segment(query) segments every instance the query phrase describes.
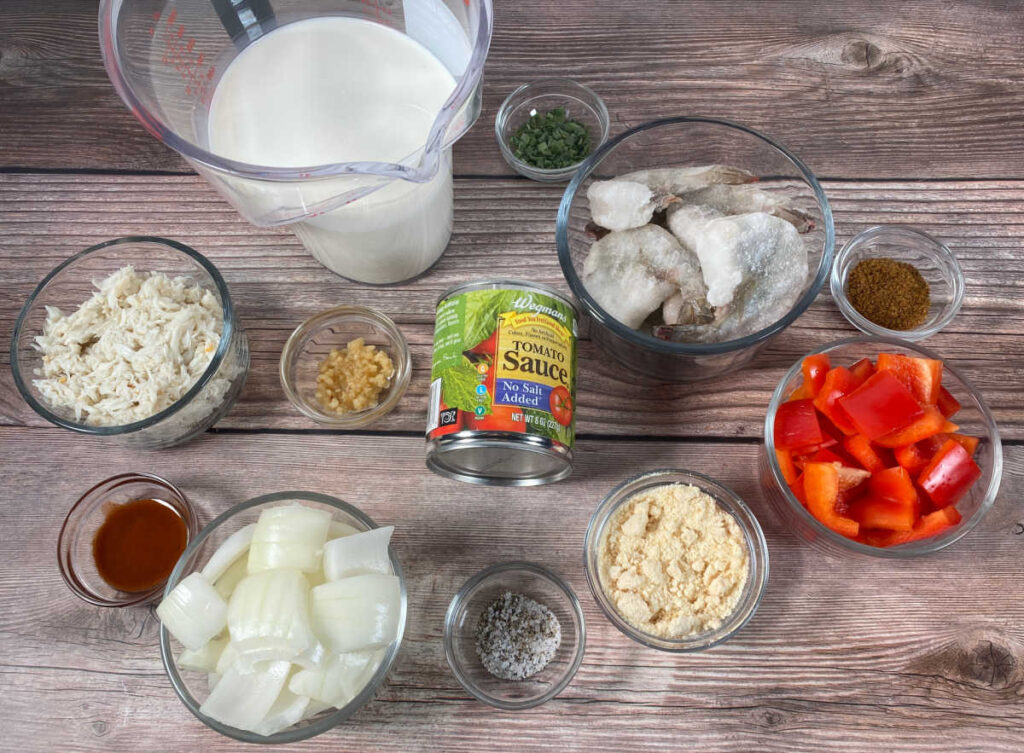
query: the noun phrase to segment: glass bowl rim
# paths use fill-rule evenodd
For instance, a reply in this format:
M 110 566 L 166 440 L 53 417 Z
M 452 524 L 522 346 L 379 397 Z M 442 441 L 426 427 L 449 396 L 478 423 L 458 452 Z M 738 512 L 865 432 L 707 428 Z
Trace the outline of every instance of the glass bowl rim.
M 947 244 L 930 234 L 915 227 L 897 223 L 875 225 L 864 230 L 849 239 L 836 254 L 830 276 L 830 291 L 840 311 L 851 324 L 865 334 L 914 341 L 930 337 L 948 325 L 960 311 L 966 291 L 965 276 L 957 258 Z M 858 312 L 849 300 L 840 275 L 841 262 L 855 249 L 865 242 L 888 234 L 899 236 L 913 236 L 926 242 L 935 249 L 935 256 L 944 260 L 946 266 L 952 270 L 951 300 L 945 307 L 944 313 L 930 325 L 908 330 L 893 330 L 872 322 Z
M 901 559 L 935 553 L 954 544 L 975 528 L 994 503 L 1001 483 L 1003 461 L 1001 442 L 996 422 L 981 394 L 959 369 L 950 365 L 936 353 L 918 343 L 891 337 L 865 334 L 859 337 L 845 338 L 825 344 L 801 356 L 787 371 L 774 390 L 765 416 L 763 450 L 775 485 L 788 506 L 820 537 L 853 552 L 883 559 Z M 783 478 L 774 450 L 774 419 L 778 406 L 782 403 L 787 385 L 799 374 L 803 360 L 808 356 L 828 352 L 850 345 L 864 346 L 871 344 L 886 344 L 917 352 L 924 357 L 943 361 L 943 371 L 949 371 L 961 382 L 975 401 L 988 432 L 993 454 L 991 478 L 981 503 L 972 516 L 966 519 L 946 538 L 936 537 L 889 547 L 875 547 L 846 538 L 826 527 L 810 514 L 793 495 Z
M 605 616 L 622 634 L 646 647 L 668 653 L 691 653 L 710 649 L 730 639 L 747 625 L 757 612 L 765 594 L 770 575 L 770 554 L 760 522 L 749 506 L 731 488 L 704 474 L 686 469 L 672 468 L 661 468 L 639 473 L 620 482 L 604 496 L 591 516 L 585 536 L 583 557 L 587 581 L 595 601 Z M 752 525 L 728 511 L 743 531 L 748 545 L 749 572 L 748 578 L 751 588 L 747 598 L 738 602 L 734 612 L 745 610 L 744 616 L 727 630 L 718 629 L 684 639 L 663 638 L 646 633 L 631 625 L 623 619 L 605 597 L 599 578 L 590 561 L 600 543 L 600 536 L 614 512 L 637 492 L 622 496 L 624 491 L 643 482 L 664 479 L 664 485 L 683 482 L 668 479 L 680 476 L 686 478 L 689 485 L 695 486 L 718 502 L 733 506 L 743 513 Z M 724 492 L 725 500 L 718 494 L 718 490 Z M 714 640 L 706 641 L 708 636 L 714 636 Z
M 411 354 L 406 338 L 392 319 L 378 310 L 360 305 L 341 305 L 310 316 L 297 326 L 289 336 L 280 355 L 278 373 L 282 388 L 291 405 L 308 418 L 322 425 L 338 428 L 357 428 L 366 426 L 392 411 L 406 392 L 411 379 Z M 398 355 L 396 369 L 391 385 L 382 401 L 371 409 L 334 416 L 322 412 L 302 398 L 289 375 L 289 368 L 300 355 L 299 342 L 323 326 L 338 319 L 369 320 L 387 335 Z
M 269 736 L 263 736 L 226 725 L 203 714 L 180 674 L 171 650 L 169 634 L 162 622 L 159 627 L 159 640 L 161 659 L 167 676 L 179 699 L 191 713 L 208 727 L 227 737 L 244 742 L 263 744 L 283 744 L 312 738 L 333 728 L 349 718 L 368 702 L 383 683 L 394 664 L 403 640 L 407 621 L 408 599 L 405 575 L 393 548 L 389 545 L 389 555 L 394 573 L 398 577 L 400 586 L 400 616 L 397 638 L 388 646 L 383 660 L 374 675 L 357 695 L 343 708 L 333 710 L 328 716 L 297 729 L 291 727 Z M 283 491 L 260 495 L 232 506 L 205 525 L 190 542 L 176 564 L 164 589 L 165 597 L 181 579 L 186 562 L 213 531 L 240 513 L 261 505 L 275 502 L 310 501 L 329 506 L 354 518 L 367 526 L 367 530 L 380 527 L 370 516 L 357 507 L 338 498 L 322 493 L 306 491 Z
M 525 176 L 536 176 L 542 179 L 564 178 L 573 174 L 595 153 L 608 141 L 610 130 L 610 115 L 604 100 L 591 88 L 571 78 L 558 76 L 534 79 L 517 87 L 502 102 L 495 117 L 495 134 L 502 155 L 511 166 Z M 588 157 L 563 168 L 537 168 L 518 159 L 512 152 L 502 131 L 502 127 L 509 116 L 509 109 L 514 99 L 525 94 L 531 89 L 540 85 L 559 86 L 580 92 L 590 99 L 586 104 L 594 111 L 601 128 L 601 132 Z M 554 91 L 534 96 L 557 96 L 563 92 Z
M 664 354 L 683 355 L 717 355 L 745 349 L 767 340 L 787 327 L 807 310 L 820 292 L 831 272 L 835 251 L 835 236 L 833 216 L 830 204 L 818 180 L 806 165 L 783 145 L 754 129 L 729 120 L 700 116 L 677 116 L 649 121 L 618 134 L 592 153 L 580 166 L 564 192 L 556 218 L 556 247 L 561 268 L 571 290 L 591 316 L 618 336 L 633 345 Z M 825 234 L 825 241 L 819 266 L 808 288 L 787 313 L 765 328 L 740 338 L 717 343 L 676 343 L 660 339 L 628 327 L 604 311 L 590 295 L 575 269 L 568 243 L 568 221 L 571 204 L 582 183 L 605 157 L 623 141 L 637 134 L 660 127 L 691 123 L 719 126 L 752 136 L 774 149 L 793 164 L 806 184 L 810 187 L 821 210 Z
M 567 687 L 575 676 L 584 658 L 586 642 L 586 625 L 581 604 L 572 587 L 560 576 L 552 570 L 540 564 L 522 560 L 510 560 L 496 563 L 484 568 L 466 580 L 453 597 L 446 611 L 443 640 L 446 659 L 452 672 L 463 688 L 479 701 L 498 709 L 508 711 L 523 710 L 536 707 L 555 697 Z M 456 616 L 471 592 L 491 577 L 513 571 L 524 571 L 540 577 L 553 585 L 565 596 L 579 628 L 579 637 L 572 662 L 562 677 L 540 696 L 523 701 L 514 702 L 501 700 L 482 692 L 462 670 L 460 663 L 456 660 L 454 649 Z
M 160 237 L 139 235 L 119 237 L 93 245 L 71 256 L 49 272 L 36 287 L 21 308 L 13 330 L 10 351 L 11 369 L 16 387 L 23 398 L 36 413 L 57 426 L 88 435 L 111 436 L 133 433 L 154 426 L 173 415 L 190 403 L 216 374 L 229 349 L 235 333 L 235 310 L 227 285 L 217 268 L 203 255 L 194 249 L 177 241 Z M 141 243 L 158 244 L 185 254 L 209 274 L 221 303 L 222 311 L 221 321 L 222 329 L 218 346 L 207 368 L 185 394 L 169 406 L 151 416 L 131 423 L 112 426 L 93 426 L 74 422 L 57 415 L 47 408 L 32 395 L 22 375 L 22 366 L 19 361 L 17 351 L 29 311 L 47 286 L 59 273 L 88 255 L 116 246 Z
M 61 526 L 57 541 L 57 557 L 59 571 L 65 583 L 74 594 L 86 602 L 99 607 L 126 607 L 146 604 L 164 591 L 166 581 L 152 588 L 124 600 L 114 600 L 101 597 L 79 585 L 78 580 L 69 570 L 74 570 L 71 564 L 71 555 L 69 551 L 66 565 L 63 550 L 66 539 L 71 533 L 72 517 L 84 506 L 95 493 L 104 488 L 115 488 L 131 483 L 147 483 L 162 487 L 173 494 L 186 512 L 185 524 L 186 530 L 186 549 L 199 532 L 198 517 L 194 507 L 183 491 L 169 481 L 157 475 L 144 472 L 129 471 L 106 478 L 95 484 L 82 494 L 70 508 Z

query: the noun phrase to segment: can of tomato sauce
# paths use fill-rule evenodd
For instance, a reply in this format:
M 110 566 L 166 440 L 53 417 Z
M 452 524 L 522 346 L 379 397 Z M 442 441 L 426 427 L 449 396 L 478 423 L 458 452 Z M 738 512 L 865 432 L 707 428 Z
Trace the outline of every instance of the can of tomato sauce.
M 573 303 L 555 289 L 530 282 L 499 279 L 462 284 L 443 293 L 437 305 L 428 412 L 426 464 L 431 470 L 450 478 L 477 484 L 516 486 L 546 484 L 564 479 L 571 474 L 575 433 L 575 402 L 578 312 Z

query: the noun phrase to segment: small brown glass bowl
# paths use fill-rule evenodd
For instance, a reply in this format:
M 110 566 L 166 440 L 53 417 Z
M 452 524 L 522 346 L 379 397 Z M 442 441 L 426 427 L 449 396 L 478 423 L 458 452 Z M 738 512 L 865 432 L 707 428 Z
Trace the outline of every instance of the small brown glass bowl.
M 78 597 L 91 604 L 104 607 L 122 607 L 146 604 L 162 596 L 166 580 L 145 591 L 129 592 L 118 590 L 107 583 L 97 571 L 93 553 L 93 541 L 111 506 L 142 499 L 155 499 L 169 506 L 182 518 L 186 527 L 186 545 L 197 534 L 199 526 L 194 509 L 183 493 L 165 479 L 146 473 L 123 473 L 104 480 L 87 491 L 71 508 L 60 531 L 57 548 L 58 564 L 65 583 Z

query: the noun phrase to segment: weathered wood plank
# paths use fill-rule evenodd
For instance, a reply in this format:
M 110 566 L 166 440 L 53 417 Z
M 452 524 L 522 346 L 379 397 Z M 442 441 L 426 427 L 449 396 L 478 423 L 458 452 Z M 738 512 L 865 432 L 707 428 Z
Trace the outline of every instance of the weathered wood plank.
M 570 76 L 596 88 L 608 104 L 615 132 L 659 116 L 698 114 L 724 116 L 766 131 L 787 144 L 821 175 L 840 177 L 1024 177 L 1024 156 L 1018 146 L 1024 110 L 1024 33 L 1018 2 L 952 3 L 935 0 L 902 5 L 896 14 L 890 5 L 861 0 L 841 4 L 788 1 L 759 5 L 661 0 L 640 5 L 607 0 L 556 3 L 530 0 L 497 3 L 494 40 L 486 71 L 484 109 L 479 123 L 456 150 L 459 174 L 512 175 L 494 143 L 492 123 L 501 100 L 518 85 L 542 76 Z M 96 3 L 77 0 L 7 0 L 0 29 L 0 166 L 15 167 L 188 171 L 187 165 L 146 133 L 117 98 L 103 70 L 96 32 Z
M 411 389 L 396 411 L 373 428 L 419 432 L 423 429 L 433 326 L 433 305 L 439 293 L 456 282 L 494 276 L 523 277 L 567 290 L 554 250 L 554 218 L 561 190 L 512 180 L 458 181 L 455 236 L 445 256 L 430 274 L 406 286 L 375 288 L 349 283 L 321 268 L 288 231 L 251 228 L 197 177 L 0 175 L 0 362 L 7 363 L 10 334 L 20 306 L 43 275 L 70 254 L 96 242 L 121 235 L 150 234 L 176 238 L 209 255 L 226 277 L 249 333 L 253 367 L 241 401 L 220 426 L 235 428 L 314 428 L 285 401 L 277 376 L 278 357 L 288 335 L 303 318 L 332 305 L 354 303 L 375 306 L 395 317 L 410 342 L 415 366 Z M 829 182 L 826 187 L 835 211 L 839 243 L 872 224 L 900 222 L 925 228 L 950 243 L 967 274 L 967 298 L 958 319 L 927 344 L 967 371 L 993 408 L 1006 438 L 1024 438 L 1024 409 L 1019 398 L 1024 367 L 1024 260 L 1019 251 L 1024 224 L 1024 182 Z M 824 293 L 807 314 L 777 338 L 748 370 L 710 384 L 661 385 L 638 379 L 607 359 L 586 339 L 581 344 L 580 431 L 584 434 L 635 434 L 640 428 L 653 435 L 689 437 L 756 437 L 772 389 L 790 363 L 813 347 L 855 333 Z M 16 395 L 8 368 L 0 371 L 0 423 L 39 426 L 44 424 Z
M 978 529 L 945 553 L 909 562 L 850 562 L 824 558 L 789 535 L 763 498 L 755 477 L 755 444 L 584 441 L 573 479 L 551 487 L 523 490 L 478 488 L 441 479 L 424 470 L 418 439 L 369 437 L 206 436 L 186 447 L 151 454 L 106 448 L 56 430 L 33 431 L 0 427 L 0 456 L 5 459 L 0 511 L 8 551 L 0 563 L 0 684 L 6 750 L 238 750 L 237 746 L 207 730 L 179 704 L 160 667 L 155 618 L 145 609 L 108 611 L 84 605 L 64 587 L 52 554 L 62 517 L 77 495 L 105 476 L 131 469 L 154 471 L 182 486 L 206 520 L 252 495 L 296 487 L 324 491 L 356 503 L 379 521 L 397 524 L 395 543 L 409 578 L 410 623 L 397 666 L 376 699 L 341 728 L 294 748 L 298 750 L 478 751 L 514 741 L 514 750 L 611 750 L 820 751 L 1018 751 L 1024 715 L 1024 606 L 1019 597 L 1019 498 L 1024 492 L 1024 450 L 1011 446 L 1001 498 Z M 583 529 L 599 499 L 618 481 L 641 470 L 669 466 L 708 471 L 748 500 L 764 526 L 773 564 L 769 588 L 757 616 L 734 640 L 700 655 L 672 656 L 641 648 L 617 632 L 598 611 L 582 573 Z M 586 658 L 574 682 L 559 698 L 522 715 L 495 712 L 469 699 L 446 668 L 441 641 L 444 609 L 461 582 L 487 563 L 516 557 L 539 561 L 562 572 L 582 599 L 589 635 Z

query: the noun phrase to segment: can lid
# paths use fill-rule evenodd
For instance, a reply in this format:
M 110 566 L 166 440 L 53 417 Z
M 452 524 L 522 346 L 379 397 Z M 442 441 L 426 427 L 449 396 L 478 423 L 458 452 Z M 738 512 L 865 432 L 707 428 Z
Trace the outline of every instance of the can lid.
M 547 439 L 528 435 L 502 436 L 499 432 L 488 436 L 475 433 L 467 438 L 453 435 L 428 441 L 426 464 L 432 471 L 448 478 L 475 484 L 498 486 L 525 486 L 540 485 L 559 481 L 571 475 L 573 452 L 569 448 Z

